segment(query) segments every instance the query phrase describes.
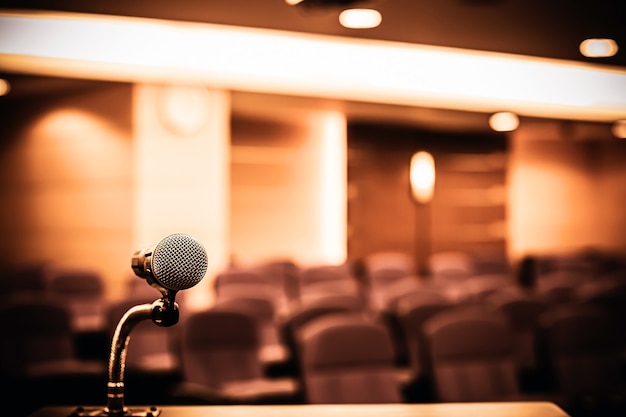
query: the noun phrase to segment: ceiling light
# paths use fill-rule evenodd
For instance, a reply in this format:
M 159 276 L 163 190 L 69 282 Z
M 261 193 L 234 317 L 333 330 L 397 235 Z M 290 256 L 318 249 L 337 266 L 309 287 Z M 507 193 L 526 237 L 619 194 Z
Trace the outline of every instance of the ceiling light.
M 7 80 L 1 79 L 0 80 L 0 96 L 3 96 L 7 94 L 10 90 L 10 85 Z
M 590 38 L 592 39 L 587 39 L 582 42 L 581 43 L 579 48 L 582 55 L 587 57 L 594 58 L 598 58 L 609 57 L 613 56 L 617 53 L 618 49 L 618 45 L 613 39 L 595 38 Z
M 612 127 L 612 133 L 613 133 L 615 137 L 622 139 L 626 139 L 626 119 L 622 119 L 624 120 L 619 120 L 615 121 Z
M 377 10 L 371 9 L 346 9 L 340 13 L 339 20 L 342 26 L 352 29 L 364 29 L 373 28 L 379 26 L 382 21 L 382 15 Z
M 170 24 L 163 21 L 51 12 L 5 12 L 0 12 L 0 71 L 37 74 L 138 83 L 185 84 L 191 83 L 225 89 L 407 106 L 446 108 L 491 114 L 494 109 L 504 109 L 531 117 L 611 122 L 625 118 L 626 110 L 626 70 L 573 62 L 431 46 L 340 36 L 329 36 L 207 24 Z M 98 48 L 85 48 L 86 43 L 102 45 Z M 206 45 L 211 45 L 211 54 L 206 54 Z M 48 42 L 33 41 L 47 36 Z
M 348 7 L 349 5 L 363 1 L 364 0 L 284 0 L 289 5 L 297 5 L 301 4 L 302 6 L 314 8 L 319 8 L 330 7 L 328 8 L 337 7 Z
M 519 120 L 518 116 L 514 113 L 510 112 L 499 112 L 495 113 L 490 117 L 489 122 L 490 127 L 495 131 L 500 132 L 507 132 L 515 130 L 519 125 Z

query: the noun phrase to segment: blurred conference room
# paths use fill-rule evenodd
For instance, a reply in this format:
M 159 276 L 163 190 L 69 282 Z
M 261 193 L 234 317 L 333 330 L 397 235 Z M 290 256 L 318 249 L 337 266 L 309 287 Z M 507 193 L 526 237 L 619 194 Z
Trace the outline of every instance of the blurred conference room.
M 0 355 L 8 415 L 26 416 L 47 405 L 105 404 L 112 339 L 127 310 L 163 298 L 165 293 L 130 268 L 133 255 L 179 233 L 194 237 L 206 251 L 206 273 L 198 283 L 175 294 L 181 317 L 174 326 L 158 326 L 148 320 L 134 326 L 124 363 L 128 404 L 221 405 L 551 402 L 573 417 L 622 416 L 626 409 L 626 98 L 626 8 L 615 1 L 559 2 L 498 0 L 398 1 L 387 0 L 95 1 L 66 1 L 0 1 L 0 293 L 4 327 Z M 352 22 L 346 11 L 373 20 Z

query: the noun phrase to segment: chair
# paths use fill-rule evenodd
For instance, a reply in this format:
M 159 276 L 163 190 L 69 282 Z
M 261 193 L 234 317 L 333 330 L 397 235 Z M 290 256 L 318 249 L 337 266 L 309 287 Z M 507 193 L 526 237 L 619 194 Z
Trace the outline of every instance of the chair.
M 370 278 L 382 271 L 396 271 L 401 275 L 414 275 L 415 273 L 414 261 L 408 254 L 398 251 L 379 251 L 370 254 L 364 258 L 366 273 Z
M 289 350 L 284 346 L 280 334 L 280 323 L 293 307 L 289 302 L 283 282 L 268 274 L 263 274 L 259 271 L 254 269 L 230 269 L 217 274 L 214 284 L 216 299 L 215 304 L 218 309 L 243 312 L 253 317 L 258 324 L 260 331 L 263 361 L 270 366 L 276 366 L 288 360 Z
M 430 273 L 431 277 L 436 284 L 444 284 L 450 281 L 454 282 L 467 277 L 472 276 L 476 273 L 476 267 L 475 260 L 470 254 L 459 251 L 442 251 L 431 254 L 428 261 Z
M 241 313 L 253 318 L 259 332 L 261 361 L 268 367 L 273 366 L 277 366 L 289 360 L 289 350 L 282 340 L 280 329 L 281 323 L 275 312 L 275 304 L 263 296 L 257 298 L 251 293 L 238 296 L 233 295 L 225 299 L 218 299 L 214 306 L 214 310 Z
M 626 359 L 626 320 L 623 319 L 626 317 L 626 282 L 625 275 L 620 278 L 608 277 L 586 283 L 578 287 L 576 291 L 576 298 L 581 302 L 599 307 L 608 313 L 616 327 L 616 335 L 619 340 L 624 357 Z
M 520 400 L 520 391 L 516 375 L 516 363 L 513 334 L 504 316 L 500 313 L 481 305 L 467 305 L 452 308 L 434 315 L 423 324 L 424 332 L 428 345 L 430 361 L 437 400 L 445 402 L 479 402 L 514 400 Z
M 393 275 L 396 272 L 392 272 L 393 278 L 389 276 L 373 276 L 369 289 L 369 305 L 374 311 L 387 312 L 391 309 L 391 305 L 394 304 L 395 300 L 405 294 L 413 292 L 421 288 L 423 284 L 417 276 L 413 275 Z M 385 274 L 387 270 L 379 271 Z
M 318 319 L 305 326 L 298 335 L 297 345 L 300 352 L 300 363 L 306 402 L 314 404 L 361 403 L 396 403 L 402 401 L 401 390 L 393 360 L 394 354 L 390 337 L 385 327 L 357 315 L 341 313 L 329 315 Z
M 281 324 L 280 331 L 282 340 L 289 350 L 290 362 L 290 367 L 293 373 L 298 373 L 299 352 L 296 344 L 297 336 L 301 329 L 309 323 L 321 317 L 336 313 L 364 314 L 365 310 L 365 306 L 361 298 L 352 294 L 339 294 L 335 295 L 321 295 L 316 298 L 311 298 Z
M 45 288 L 44 277 L 44 272 L 47 264 L 44 262 L 30 262 L 26 263 L 13 263 L 0 266 L 0 296 L 10 296 L 17 293 L 30 293 L 34 294 L 43 293 Z
M 61 301 L 39 294 L 17 294 L 0 300 L 0 315 L 4 321 L 3 335 L 0 339 L 0 374 L 4 380 L 11 382 L 4 385 L 3 392 L 7 399 L 17 396 L 21 399 L 27 393 L 38 393 L 29 396 L 27 401 L 19 401 L 23 407 L 73 403 L 100 402 L 106 398 L 106 363 L 102 361 L 81 359 L 77 354 L 71 320 L 71 314 Z M 11 410 L 3 409 L 3 414 L 12 415 Z
M 385 301 L 383 301 L 385 289 L 391 286 L 396 286 L 398 281 L 408 282 L 409 281 L 418 281 L 415 270 L 414 261 L 411 256 L 403 252 L 395 251 L 378 251 L 370 254 L 364 258 L 364 265 L 366 282 L 368 287 L 368 294 L 374 308 L 382 308 Z
M 308 305 L 315 304 L 319 299 L 328 297 L 341 296 L 361 298 L 363 305 L 366 300 L 362 287 L 357 279 L 353 276 L 350 268 L 345 265 L 317 265 L 302 269 L 300 276 L 300 297 L 298 309 L 292 311 L 292 315 L 297 315 L 300 310 L 308 308 Z
M 330 281 L 337 281 L 352 277 L 350 268 L 346 265 L 329 265 L 323 264 L 321 265 L 315 265 L 302 268 L 300 272 L 300 288 L 306 287 L 307 285 L 323 281 L 325 282 Z
M 614 324 L 605 310 L 593 305 L 582 303 L 568 303 L 552 307 L 540 316 L 541 335 L 547 357 L 546 363 L 553 375 L 556 388 L 563 398 L 563 406 L 568 409 L 591 411 L 597 413 L 607 407 L 626 410 L 624 382 L 621 372 L 621 348 Z
M 358 283 L 352 279 L 347 277 L 341 279 L 312 282 L 302 288 L 301 290 L 299 306 L 291 312 L 292 314 L 305 306 L 315 302 L 321 298 L 337 296 L 347 296 L 361 299 L 362 304 L 366 302 L 365 298 Z
M 126 298 L 146 303 L 151 302 L 163 296 L 157 289 L 147 284 L 145 279 L 137 277 L 134 273 L 127 275 L 123 298 Z
M 72 326 L 75 332 L 98 332 L 105 328 L 105 312 L 106 308 L 104 279 L 96 269 L 72 266 L 52 265 L 45 270 L 45 280 L 46 292 L 63 301 L 71 312 Z
M 514 281 L 512 274 L 481 274 L 472 276 L 467 278 L 457 286 L 456 298 L 458 303 L 481 303 L 490 295 L 511 290 L 515 291 L 519 285 Z
M 398 346 L 396 350 L 400 353 L 404 354 L 406 358 L 402 362 L 406 361 L 413 379 L 421 378 L 429 369 L 423 329 L 424 322 L 436 314 L 454 306 L 452 302 L 442 294 L 434 291 L 419 289 L 400 297 L 396 300 L 392 314 L 398 324 L 399 332 L 397 339 Z
M 212 309 L 190 312 L 185 320 L 181 324 L 180 346 L 182 382 L 175 387 L 172 392 L 173 401 L 192 402 L 203 404 L 252 404 L 281 402 L 293 402 L 298 394 L 298 385 L 293 378 L 267 378 L 264 372 L 264 367 L 260 357 L 261 342 L 257 324 L 253 318 L 245 313 Z
M 264 298 L 270 301 L 274 305 L 273 310 L 278 314 L 286 314 L 289 308 L 289 304 L 283 283 L 275 279 L 268 275 L 264 275 L 259 272 L 252 269 L 233 269 L 223 271 L 216 275 L 214 282 L 215 295 L 217 300 L 222 300 L 230 298 L 247 297 Z
M 479 249 L 477 248 L 473 250 L 472 254 L 475 272 L 478 275 L 507 274 L 514 274 L 507 255 L 504 251 L 491 249 Z
M 545 380 L 544 369 L 540 366 L 538 333 L 539 329 L 539 317 L 548 309 L 549 305 L 541 300 L 525 291 L 521 287 L 516 291 L 504 291 L 490 295 L 485 301 L 498 311 L 502 312 L 507 318 L 515 337 L 515 348 L 517 360 L 517 371 L 522 390 L 526 392 L 533 391 L 541 391 L 547 389 Z
M 353 312 L 360 313 L 365 311 L 366 307 L 362 300 L 359 296 L 352 294 L 324 294 L 319 294 L 315 297 L 308 298 L 306 303 L 302 304 L 299 309 L 290 316 L 282 325 L 284 330 L 291 334 L 295 334 L 299 329 L 310 321 L 322 316 L 338 312 Z
M 285 293 L 290 305 L 297 304 L 299 297 L 299 291 L 300 269 L 298 265 L 293 261 L 288 259 L 273 259 L 261 263 L 254 268 L 261 276 L 278 283 L 283 286 Z
M 320 265 L 315 265 L 302 268 L 299 277 L 299 289 L 301 300 L 308 293 L 317 291 L 325 286 L 331 288 L 336 284 L 339 290 L 344 287 L 351 291 L 359 288 L 358 280 L 353 276 L 351 268 L 347 265 L 332 265 L 322 264 Z
M 539 275 L 536 282 L 535 291 L 536 296 L 548 304 L 553 305 L 563 303 L 568 303 L 576 299 L 576 287 L 582 283 L 577 275 L 564 271 L 556 271 Z
M 435 291 L 422 281 L 416 276 L 406 276 L 381 289 L 380 294 L 379 302 L 383 311 L 392 312 L 396 309 L 398 301 L 407 295 L 419 292 L 430 292 Z M 371 308 L 375 308 L 374 304 Z

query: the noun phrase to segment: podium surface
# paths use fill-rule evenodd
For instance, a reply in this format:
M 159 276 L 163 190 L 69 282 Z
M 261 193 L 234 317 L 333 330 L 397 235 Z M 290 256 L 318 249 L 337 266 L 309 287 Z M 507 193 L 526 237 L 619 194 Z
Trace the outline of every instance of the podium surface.
M 160 411 L 159 417 L 315 417 L 465 417 L 470 416 L 493 417 L 570 417 L 561 408 L 551 402 L 495 402 L 493 403 L 447 403 L 425 404 L 387 404 L 295 405 L 230 405 L 208 406 L 156 406 Z M 76 410 L 77 406 L 50 406 L 39 409 L 28 417 L 68 417 Z M 92 409 L 93 405 L 85 408 Z

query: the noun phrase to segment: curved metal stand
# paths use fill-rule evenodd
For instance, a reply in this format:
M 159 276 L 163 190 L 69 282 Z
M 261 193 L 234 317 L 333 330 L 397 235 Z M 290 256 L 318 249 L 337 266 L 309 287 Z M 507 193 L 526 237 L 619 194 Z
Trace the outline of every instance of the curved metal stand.
M 107 407 L 95 409 L 79 407 L 68 417 L 157 417 L 161 411 L 156 407 L 152 406 L 146 409 L 132 409 L 124 406 L 124 376 L 127 348 L 130 338 L 130 332 L 141 321 L 151 319 L 157 326 L 168 327 L 177 323 L 179 318 L 178 304 L 174 301 L 174 292 L 150 304 L 144 304 L 132 307 L 123 316 L 117 326 L 112 341 L 108 366 Z

